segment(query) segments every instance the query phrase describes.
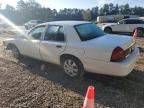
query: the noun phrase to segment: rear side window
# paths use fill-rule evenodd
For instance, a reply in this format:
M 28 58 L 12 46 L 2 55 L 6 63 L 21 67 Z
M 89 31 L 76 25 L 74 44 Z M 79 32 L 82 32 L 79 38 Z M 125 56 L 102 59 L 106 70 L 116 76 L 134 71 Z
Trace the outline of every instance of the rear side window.
M 52 25 L 48 26 L 48 29 L 46 31 L 46 33 L 44 37 L 44 40 L 51 41 L 64 42 L 65 40 L 64 35 L 64 31 L 63 26 Z
M 141 20 L 126 20 L 126 22 L 125 20 L 126 24 L 144 24 L 144 22 Z
M 83 24 L 74 26 L 74 28 L 75 28 L 77 32 L 80 37 L 81 40 L 84 41 L 90 40 L 101 36 L 105 35 L 105 34 L 100 28 L 95 25 L 97 24 L 91 23 L 85 23 L 87 24 Z
M 125 24 L 135 24 L 135 21 L 133 20 L 125 20 Z

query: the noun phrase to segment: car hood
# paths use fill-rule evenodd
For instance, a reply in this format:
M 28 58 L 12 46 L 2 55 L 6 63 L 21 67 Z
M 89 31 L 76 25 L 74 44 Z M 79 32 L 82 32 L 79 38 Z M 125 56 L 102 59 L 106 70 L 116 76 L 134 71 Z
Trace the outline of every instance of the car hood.
M 100 27 L 104 30 L 104 28 L 112 26 L 117 25 L 117 23 L 110 23 L 106 24 L 104 24 L 104 25 Z
M 97 26 L 101 28 L 103 27 L 115 25 L 118 23 L 98 23 Z
M 101 60 L 105 61 L 109 61 L 111 57 L 111 55 L 113 51 L 116 47 L 120 47 L 124 49 L 125 50 L 127 49 L 135 43 L 131 37 L 129 36 L 119 35 L 115 35 L 107 34 L 105 35 L 100 37 L 84 42 L 84 48 L 86 52 L 85 51 L 85 56 L 88 58 Z
M 117 25 L 117 23 L 105 23 L 104 25 L 106 26 Z

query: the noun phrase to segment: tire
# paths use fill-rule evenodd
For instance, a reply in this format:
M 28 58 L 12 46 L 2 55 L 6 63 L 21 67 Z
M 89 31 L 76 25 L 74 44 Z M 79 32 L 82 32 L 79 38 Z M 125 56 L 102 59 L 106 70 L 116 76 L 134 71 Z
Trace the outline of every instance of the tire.
M 14 45 L 11 46 L 11 50 L 13 54 L 13 56 L 17 59 L 23 58 L 22 57 L 22 56 L 19 51 L 17 47 Z
M 105 28 L 104 32 L 108 33 L 112 33 L 112 29 L 108 27 L 109 28 Z
M 64 57 L 61 62 L 61 63 L 63 67 L 64 71 L 69 77 L 74 78 L 82 77 L 84 74 L 84 69 L 82 64 L 77 58 L 70 56 L 66 57 Z

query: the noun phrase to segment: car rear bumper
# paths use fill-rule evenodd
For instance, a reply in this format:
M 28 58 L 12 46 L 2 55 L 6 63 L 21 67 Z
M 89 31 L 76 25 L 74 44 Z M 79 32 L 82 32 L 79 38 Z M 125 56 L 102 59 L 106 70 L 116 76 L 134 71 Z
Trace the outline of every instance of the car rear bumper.
M 135 49 L 131 55 L 127 58 L 121 62 L 107 62 L 101 61 L 91 60 L 87 60 L 87 61 L 84 66 L 86 70 L 92 72 L 92 73 L 96 73 L 108 75 L 117 76 L 122 76 L 120 77 L 128 75 L 133 69 L 135 65 L 137 58 L 138 60 L 139 54 L 139 50 L 140 49 L 136 48 Z

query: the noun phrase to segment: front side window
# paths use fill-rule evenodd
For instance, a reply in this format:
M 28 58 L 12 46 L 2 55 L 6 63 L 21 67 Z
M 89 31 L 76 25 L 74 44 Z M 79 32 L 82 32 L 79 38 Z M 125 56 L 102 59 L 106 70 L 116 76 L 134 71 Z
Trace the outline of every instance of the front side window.
M 77 32 L 80 37 L 81 40 L 84 41 L 90 40 L 101 36 L 105 35 L 105 34 L 100 28 L 95 25 L 97 24 L 91 23 L 85 23 L 87 24 L 83 24 L 74 26 L 74 28 L 75 28 Z
M 42 34 L 45 30 L 45 26 L 40 26 L 33 29 L 33 30 L 28 33 L 29 38 L 35 40 L 40 40 Z
M 125 20 L 126 24 L 136 24 L 137 23 L 136 20 L 126 20 L 126 22 Z
M 123 20 L 121 21 L 119 21 L 118 24 L 125 24 L 125 21 Z
M 51 25 L 47 27 L 49 28 L 46 30 L 46 34 L 45 35 L 44 40 L 52 41 L 56 41 L 63 42 L 64 40 L 64 31 L 62 26 Z

